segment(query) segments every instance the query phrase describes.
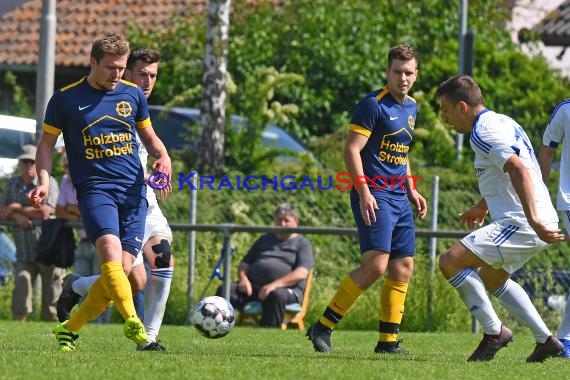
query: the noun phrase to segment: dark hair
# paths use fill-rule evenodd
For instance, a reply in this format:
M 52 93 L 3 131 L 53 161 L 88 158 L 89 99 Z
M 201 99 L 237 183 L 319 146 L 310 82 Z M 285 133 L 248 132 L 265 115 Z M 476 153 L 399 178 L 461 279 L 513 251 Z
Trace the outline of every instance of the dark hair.
M 448 79 L 439 85 L 435 95 L 439 98 L 444 97 L 452 103 L 457 103 L 461 101 L 472 107 L 483 104 L 483 100 L 480 87 L 471 76 L 459 74 Z
M 106 33 L 102 38 L 98 39 L 93 43 L 91 51 L 91 55 L 98 63 L 105 55 L 116 56 L 121 56 L 129 54 L 130 50 L 129 42 L 122 35 L 115 33 Z
M 137 61 L 142 61 L 147 64 L 159 63 L 161 57 L 159 52 L 150 48 L 138 47 L 133 50 L 130 54 L 127 61 L 127 69 L 132 70 Z
M 388 55 L 388 67 L 391 67 L 393 61 L 396 60 L 408 61 L 414 59 L 416 62 L 418 68 L 419 66 L 419 59 L 417 53 L 411 46 L 407 45 L 396 45 L 389 50 Z
M 297 220 L 298 221 L 299 219 L 297 211 L 294 206 L 289 203 L 282 203 L 280 204 L 279 204 L 275 212 L 274 213 L 274 217 L 276 218 L 281 215 L 286 215 L 291 216 Z

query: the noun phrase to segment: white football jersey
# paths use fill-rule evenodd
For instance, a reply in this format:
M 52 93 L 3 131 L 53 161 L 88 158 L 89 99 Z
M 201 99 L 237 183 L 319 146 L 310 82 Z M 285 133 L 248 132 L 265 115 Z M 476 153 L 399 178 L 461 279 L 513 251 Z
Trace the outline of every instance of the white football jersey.
M 142 166 L 145 173 L 147 173 L 148 156 L 148 152 L 141 140 L 138 133 L 136 135 L 136 142 L 138 146 L 138 152 L 140 161 Z M 153 206 L 158 206 L 156 195 L 153 188 L 148 185 L 147 182 L 147 187 L 146 198 L 148 202 L 149 210 Z
M 557 195 L 557 209 L 561 211 L 570 210 L 570 98 L 557 105 L 546 128 L 543 137 L 543 144 L 556 149 L 562 142 L 562 152 L 560 166 L 560 173 L 558 190 Z
M 522 127 L 510 117 L 487 110 L 483 110 L 476 118 L 470 138 L 470 144 L 475 153 L 474 165 L 478 179 L 480 192 L 486 201 L 492 221 L 503 218 L 526 219 L 520 200 L 513 186 L 509 176 L 503 169 L 506 162 L 514 154 L 518 155 L 528 170 L 532 180 L 536 207 L 542 222 L 546 224 L 558 222 L 558 217 L 549 195 L 548 190 L 542 180 L 540 169 L 531 143 Z

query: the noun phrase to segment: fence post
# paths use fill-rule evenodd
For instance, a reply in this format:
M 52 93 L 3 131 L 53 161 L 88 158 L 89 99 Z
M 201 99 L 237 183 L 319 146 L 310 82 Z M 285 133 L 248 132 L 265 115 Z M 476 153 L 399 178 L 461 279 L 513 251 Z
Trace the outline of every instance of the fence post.
M 231 261 L 232 252 L 231 251 L 231 230 L 229 227 L 224 230 L 223 256 L 223 266 L 224 270 L 223 275 L 223 296 L 226 300 L 230 301 L 231 272 L 232 268 Z
M 427 306 L 428 304 L 428 331 L 433 331 L 433 310 L 434 292 L 435 264 L 437 253 L 437 237 L 429 237 L 429 289 Z M 433 232 L 437 230 L 438 218 L 438 209 L 439 187 L 439 176 L 435 175 L 432 179 L 432 196 L 430 208 L 431 208 L 431 213 L 430 228 Z
M 188 289 L 187 293 L 188 299 L 188 315 L 187 313 L 186 323 L 191 323 L 194 304 L 195 271 L 195 243 L 196 231 L 192 229 L 189 234 L 189 250 L 188 273 Z M 192 176 L 192 180 L 193 187 L 190 191 L 190 225 L 196 225 L 197 192 L 197 179 L 198 175 Z

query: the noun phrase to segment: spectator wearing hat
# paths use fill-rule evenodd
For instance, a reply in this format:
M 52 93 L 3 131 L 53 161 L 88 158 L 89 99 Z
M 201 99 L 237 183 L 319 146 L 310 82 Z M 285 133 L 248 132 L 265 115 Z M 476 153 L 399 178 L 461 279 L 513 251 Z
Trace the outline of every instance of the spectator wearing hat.
M 58 188 L 57 181 L 51 176 L 50 181 L 50 195 L 40 208 L 34 208 L 27 197 L 28 193 L 37 186 L 38 182 L 35 163 L 36 149 L 35 145 L 24 145 L 18 159 L 19 174 L 14 176 L 9 179 L 3 192 L 0 197 L 0 218 L 16 221 L 16 225 L 12 226 L 12 232 L 16 249 L 15 283 L 12 300 L 12 315 L 14 320 L 24 321 L 32 311 L 32 302 L 33 286 L 39 274 L 41 278 L 42 300 L 41 319 L 45 321 L 57 321 L 56 308 L 56 302 L 61 290 L 62 279 L 64 275 L 64 270 L 53 265 L 45 265 L 37 262 L 37 241 L 41 232 L 41 227 L 40 223 L 33 224 L 34 219 L 39 221 L 49 218 L 54 212 L 58 195 Z

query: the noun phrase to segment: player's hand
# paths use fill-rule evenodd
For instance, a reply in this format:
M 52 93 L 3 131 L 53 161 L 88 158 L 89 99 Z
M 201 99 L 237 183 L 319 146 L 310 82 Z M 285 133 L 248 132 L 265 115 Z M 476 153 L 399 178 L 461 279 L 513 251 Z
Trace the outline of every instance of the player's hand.
M 361 215 L 365 224 L 366 225 L 370 225 L 376 221 L 376 216 L 375 212 L 379 209 L 376 200 L 372 194 L 368 190 L 363 192 L 359 192 L 359 202 Z
M 467 226 L 468 229 L 473 230 L 481 227 L 483 224 L 488 212 L 487 208 L 478 206 L 478 205 L 473 206 L 463 213 L 459 215 L 460 217 L 460 226 Z
M 47 197 L 49 188 L 45 186 L 40 185 L 30 191 L 27 196 L 31 203 L 34 208 L 40 208 L 43 202 Z
M 171 182 L 172 176 L 171 162 L 169 157 L 165 156 L 158 159 L 154 162 L 152 166 L 155 173 L 161 173 L 161 176 L 155 176 L 154 179 L 155 182 L 153 188 L 157 189 L 160 199 L 166 199 L 172 190 L 172 186 Z
M 561 230 L 557 228 L 553 229 L 550 229 L 541 222 L 529 222 L 529 223 L 540 239 L 545 242 L 551 244 L 557 243 L 563 241 L 565 241 L 566 237 L 561 231 Z
M 408 197 L 414 206 L 416 210 L 416 216 L 423 220 L 427 215 L 427 203 L 424 197 L 416 190 L 412 190 L 408 192 Z

